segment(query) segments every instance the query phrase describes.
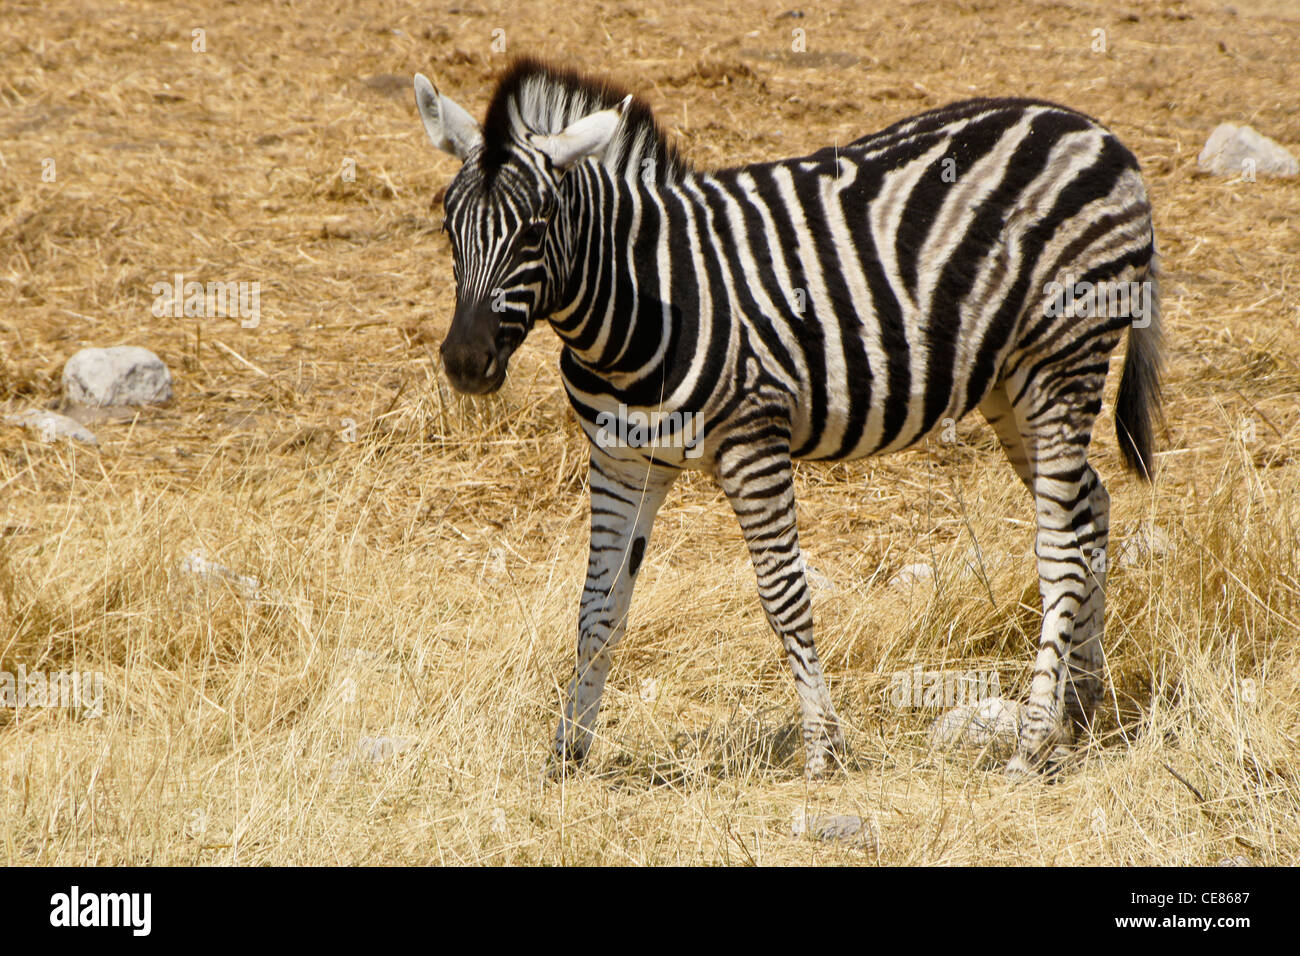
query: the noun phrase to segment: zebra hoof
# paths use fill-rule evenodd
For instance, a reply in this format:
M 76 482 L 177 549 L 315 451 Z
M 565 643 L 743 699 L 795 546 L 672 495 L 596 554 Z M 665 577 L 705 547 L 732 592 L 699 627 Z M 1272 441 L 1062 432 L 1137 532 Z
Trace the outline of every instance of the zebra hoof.
M 575 777 L 583 767 L 587 757 L 587 748 L 574 741 L 557 742 L 552 752 L 545 774 L 546 778 L 553 782 Z
M 1011 758 L 1005 767 L 1005 777 L 1014 782 L 1022 782 L 1032 780 L 1039 780 L 1049 783 L 1055 782 L 1061 772 L 1077 765 L 1080 759 L 1080 754 L 1071 748 L 1057 745 L 1053 748 L 1047 756 L 1036 761 L 1031 761 L 1022 754 L 1018 754 Z
M 1004 771 L 1006 778 L 1013 783 L 1022 783 L 1039 779 L 1039 772 L 1026 756 L 1022 754 L 1017 754 L 1008 761 Z
M 834 776 L 838 768 L 837 762 L 828 758 L 824 753 L 816 757 L 808 758 L 805 765 L 804 775 L 807 780 L 814 781 L 826 780 Z
M 1081 752 L 1070 747 L 1064 746 L 1055 746 L 1043 764 L 1043 775 L 1049 779 L 1055 779 L 1057 775 L 1078 765 L 1081 759 Z
M 550 783 L 557 783 L 577 778 L 582 772 L 583 768 L 580 762 L 561 760 L 553 757 L 548 763 L 544 772 L 544 781 Z
M 806 780 L 824 780 L 835 776 L 842 767 L 844 759 L 847 755 L 847 748 L 842 736 L 833 739 L 809 750 L 807 754 L 804 773 Z

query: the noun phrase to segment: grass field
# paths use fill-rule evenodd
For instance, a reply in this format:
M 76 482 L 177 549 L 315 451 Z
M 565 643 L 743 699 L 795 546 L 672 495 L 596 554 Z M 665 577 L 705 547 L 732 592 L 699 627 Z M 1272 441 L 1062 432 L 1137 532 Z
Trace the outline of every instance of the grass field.
M 1051 864 L 1295 864 L 1300 853 L 1300 194 L 1297 180 L 1226 180 L 1197 173 L 1196 154 L 1218 122 L 1246 123 L 1300 152 L 1300 0 L 1218 2 L 956 2 L 547 3 L 528 0 L 239 4 L 7 0 L 0 23 L 0 413 L 57 403 L 63 362 L 82 346 L 145 345 L 174 373 L 175 401 L 134 418 L 92 423 L 99 446 L 41 442 L 25 429 L 0 425 L 0 672 L 101 672 L 102 716 L 55 708 L 0 709 L 0 864 L 712 863 Z M 428 146 L 409 84 L 417 69 L 477 113 L 509 56 L 528 51 L 609 75 L 645 97 L 692 162 L 705 167 L 775 158 L 854 138 L 909 114 L 969 95 L 1032 94 L 1096 115 L 1139 155 L 1154 205 L 1170 351 L 1157 483 L 1148 487 L 1122 471 L 1108 411 L 1092 457 L 1112 492 L 1112 542 L 1167 541 L 1111 568 L 1106 644 L 1111 682 L 1098 741 L 1057 781 L 1011 788 L 995 769 L 929 750 L 926 731 L 939 710 L 893 707 L 890 675 L 915 668 L 997 672 L 1009 697 L 1024 693 L 1040 620 L 1031 548 L 1032 506 L 981 420 L 962 421 L 957 440 L 865 462 L 797 469 L 805 557 L 832 585 L 814 592 L 819 647 L 854 755 L 847 770 L 825 784 L 804 782 L 793 685 L 762 613 L 735 518 L 711 480 L 692 475 L 677 484 L 655 527 L 588 772 L 557 785 L 541 778 L 569 668 L 587 543 L 585 441 L 560 389 L 555 335 L 540 328 L 516 356 L 504 390 L 482 401 L 453 396 L 435 359 L 455 294 L 439 199 L 457 164 Z M 154 285 L 185 279 L 260 282 L 261 321 L 154 317 Z M 797 810 L 873 818 L 879 845 L 865 850 L 792 837 Z M 902 591 L 885 583 L 915 561 L 937 568 L 935 584 Z M 195 551 L 258 584 L 182 572 Z M 982 571 L 963 570 L 976 545 Z

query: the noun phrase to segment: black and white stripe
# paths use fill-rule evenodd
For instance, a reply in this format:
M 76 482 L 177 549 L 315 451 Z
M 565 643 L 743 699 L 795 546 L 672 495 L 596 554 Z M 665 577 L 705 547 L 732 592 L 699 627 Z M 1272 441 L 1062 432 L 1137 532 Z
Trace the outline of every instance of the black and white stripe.
M 1151 464 L 1151 419 L 1159 400 L 1160 330 L 1152 299 L 1143 323 L 1125 315 L 1060 315 L 1052 308 L 1051 283 L 1146 282 L 1154 290 L 1155 257 L 1149 204 L 1134 156 L 1097 122 L 1064 107 L 1027 99 L 972 99 L 913 117 L 857 141 L 799 158 L 709 172 L 689 168 L 661 135 L 645 105 L 586 77 L 523 59 L 500 81 L 482 127 L 419 76 L 416 97 L 432 140 L 465 161 L 445 196 L 458 287 L 457 308 L 442 354 L 453 385 L 475 393 L 500 387 L 509 357 L 538 317 L 548 319 L 565 344 L 561 364 L 565 386 L 591 445 L 591 555 L 579 618 L 578 664 L 556 746 L 563 757 L 579 759 L 588 752 L 602 689 L 656 512 L 679 470 L 699 467 L 713 472 L 737 513 L 755 565 L 762 604 L 785 649 L 800 694 L 809 774 L 822 773 L 842 740 L 815 650 L 810 602 L 799 550 L 790 460 L 844 459 L 904 449 L 978 406 L 1036 502 L 1038 566 L 1044 617 L 1038 658 L 1012 770 L 1032 769 L 1089 725 L 1100 698 L 1108 497 L 1086 455 L 1112 351 L 1132 325 L 1116 411 L 1122 455 L 1144 475 Z M 703 423 L 698 457 L 690 457 L 662 427 L 651 443 L 605 448 L 600 424 L 627 411 L 692 413 Z

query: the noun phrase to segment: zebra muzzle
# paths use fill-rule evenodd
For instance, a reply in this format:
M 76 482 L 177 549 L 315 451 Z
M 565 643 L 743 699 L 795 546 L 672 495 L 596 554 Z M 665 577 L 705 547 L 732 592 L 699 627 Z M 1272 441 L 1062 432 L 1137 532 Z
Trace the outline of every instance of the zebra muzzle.
M 458 391 L 470 394 L 485 394 L 498 390 L 505 378 L 507 353 L 502 353 L 491 339 L 483 343 L 454 342 L 450 337 L 443 344 L 440 351 L 447 376 L 453 387 Z

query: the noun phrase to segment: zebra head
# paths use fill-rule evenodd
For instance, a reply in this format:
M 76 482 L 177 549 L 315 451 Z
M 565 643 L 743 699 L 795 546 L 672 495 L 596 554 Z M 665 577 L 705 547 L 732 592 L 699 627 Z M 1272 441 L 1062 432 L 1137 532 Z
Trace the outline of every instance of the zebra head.
M 456 290 L 455 312 L 440 352 L 449 381 L 458 391 L 482 395 L 497 390 L 505 379 L 508 360 L 536 321 L 553 306 L 558 245 L 553 227 L 560 204 L 560 181 L 567 170 L 585 157 L 602 155 L 616 133 L 631 96 L 613 108 L 594 111 L 554 133 L 533 132 L 516 126 L 505 132 L 483 129 L 466 110 L 438 91 L 424 75 L 415 75 L 416 102 L 425 129 L 434 146 L 460 159 L 463 165 L 446 190 L 444 228 L 451 242 Z

